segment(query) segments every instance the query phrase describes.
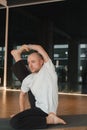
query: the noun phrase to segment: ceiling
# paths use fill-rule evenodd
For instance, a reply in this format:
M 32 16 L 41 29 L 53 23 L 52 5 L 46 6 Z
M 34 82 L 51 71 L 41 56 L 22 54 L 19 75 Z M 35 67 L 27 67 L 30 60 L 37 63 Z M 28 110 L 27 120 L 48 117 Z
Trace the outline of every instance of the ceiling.
M 8 6 L 9 8 L 18 7 L 29 5 L 34 5 L 38 4 L 49 3 L 55 2 L 58 1 L 56 2 L 60 1 L 64 1 L 62 0 L 0 0 L 0 6 L 1 8 L 5 6 Z
M 60 34 L 65 36 L 66 37 L 70 37 L 74 39 L 87 39 L 87 1 L 73 0 L 56 1 L 51 0 L 47 3 L 32 4 L 31 2 L 43 2 L 40 0 L 36 1 L 36 0 L 24 0 L 24 6 L 20 6 L 22 5 L 21 1 L 23 0 L 8 0 L 8 4 L 10 8 L 9 15 L 9 39 L 12 43 L 14 41 L 18 42 L 22 42 L 30 40 L 35 39 L 38 41 L 38 37 L 37 33 L 39 29 L 39 20 L 48 20 L 52 21 L 56 29 L 57 35 L 55 36 L 58 36 Z M 5 26 L 5 9 L 1 10 L 0 11 L 0 27 L 2 31 L 2 32 L 0 35 L 0 40 L 1 44 L 3 41 Z M 13 8 L 14 5 L 17 5 L 17 2 L 20 7 L 17 7 Z M 29 1 L 31 4 L 30 6 L 25 4 Z M 45 1 L 47 0 L 43 0 Z

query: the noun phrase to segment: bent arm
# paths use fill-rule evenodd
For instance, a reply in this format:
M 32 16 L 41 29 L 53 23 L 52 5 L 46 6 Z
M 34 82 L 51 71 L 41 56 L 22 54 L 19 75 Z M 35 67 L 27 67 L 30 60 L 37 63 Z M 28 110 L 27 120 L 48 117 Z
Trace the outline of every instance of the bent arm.
M 24 52 L 28 52 L 29 50 L 29 49 L 28 45 L 25 45 L 25 44 L 20 47 L 21 48 L 11 50 L 11 54 L 16 62 L 20 61 L 21 59 L 22 61 L 21 54 Z
M 44 62 L 47 62 L 49 59 L 49 57 L 47 53 L 43 48 L 42 46 L 38 45 L 31 45 L 30 43 L 29 48 L 30 49 L 32 49 L 38 51 L 38 53 L 39 53 L 43 56 Z

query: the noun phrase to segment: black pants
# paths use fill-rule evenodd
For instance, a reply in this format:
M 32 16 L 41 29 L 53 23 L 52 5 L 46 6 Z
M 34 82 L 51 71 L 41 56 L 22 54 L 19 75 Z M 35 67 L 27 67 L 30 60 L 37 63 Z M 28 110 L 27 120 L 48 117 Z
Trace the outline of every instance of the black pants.
M 24 111 L 17 114 L 13 117 L 11 118 L 10 123 L 13 128 L 22 130 L 25 129 L 32 129 L 45 128 L 47 127 L 46 120 L 46 116 L 48 116 L 48 114 L 44 112 L 40 109 L 36 107 L 35 106 L 35 99 L 31 91 L 29 91 L 29 100 L 31 105 L 31 109 L 24 110 Z M 14 64 L 14 67 L 13 65 L 12 69 L 17 78 L 22 82 L 25 77 L 30 74 L 27 68 L 26 67 L 26 66 L 22 60 Z
M 21 130 L 25 129 L 23 130 L 28 129 L 34 129 L 47 128 L 46 119 L 47 114 L 42 111 L 41 109 L 35 107 L 30 109 L 29 109 L 19 113 L 13 117 L 10 121 L 11 126 L 15 129 Z

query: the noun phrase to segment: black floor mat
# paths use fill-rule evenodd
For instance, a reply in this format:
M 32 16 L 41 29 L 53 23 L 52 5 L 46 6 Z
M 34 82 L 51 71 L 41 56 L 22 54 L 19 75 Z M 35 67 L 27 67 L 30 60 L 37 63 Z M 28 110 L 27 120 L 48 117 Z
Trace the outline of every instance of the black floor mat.
M 82 126 L 80 127 L 85 126 L 86 128 L 87 124 L 87 114 L 83 114 L 79 115 L 69 115 L 59 116 L 67 122 L 67 124 L 65 125 L 60 125 L 62 124 L 54 125 L 49 125 L 47 129 L 54 129 L 52 128 L 56 129 L 65 128 L 75 127 L 79 127 Z M 0 118 L 0 130 L 15 130 L 12 128 L 11 127 L 9 123 L 9 119 L 5 118 Z M 41 130 L 40 128 L 39 130 Z

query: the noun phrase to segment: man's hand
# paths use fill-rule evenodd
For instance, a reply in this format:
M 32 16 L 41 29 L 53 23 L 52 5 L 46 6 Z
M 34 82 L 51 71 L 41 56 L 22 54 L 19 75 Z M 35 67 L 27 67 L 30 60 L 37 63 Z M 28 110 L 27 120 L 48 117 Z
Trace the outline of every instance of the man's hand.
M 21 60 L 21 55 L 22 53 L 30 50 L 28 46 L 29 45 L 24 45 L 26 44 L 22 45 L 20 48 L 16 49 L 13 49 L 11 52 L 11 54 L 16 62 L 19 62 L 17 61 Z
M 11 117 L 11 118 L 15 116 L 17 114 L 13 114 L 9 116 Z
M 25 44 L 23 45 L 18 49 L 21 55 L 22 51 L 23 52 L 29 51 L 30 50 L 28 46 L 28 45 Z

